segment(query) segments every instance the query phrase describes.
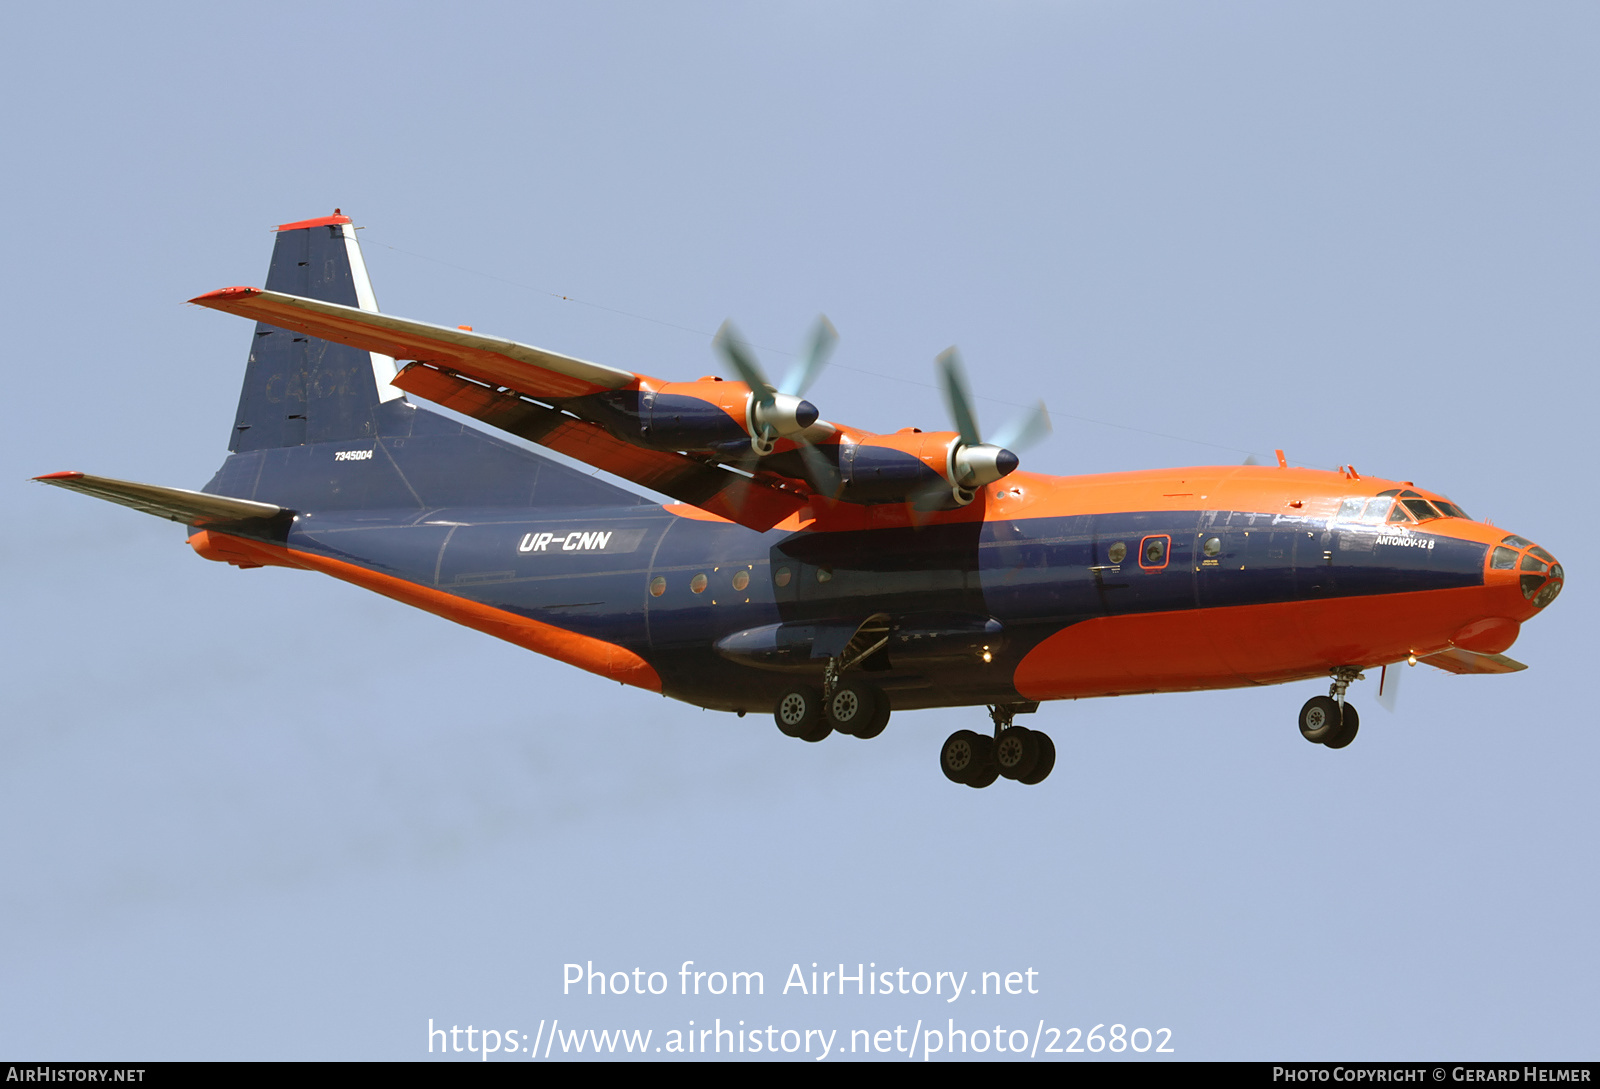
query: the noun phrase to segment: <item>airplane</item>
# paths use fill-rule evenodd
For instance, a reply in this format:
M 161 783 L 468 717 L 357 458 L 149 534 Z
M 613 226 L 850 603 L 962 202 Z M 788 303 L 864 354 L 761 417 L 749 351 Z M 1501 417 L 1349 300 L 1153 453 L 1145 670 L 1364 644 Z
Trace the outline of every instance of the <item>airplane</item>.
M 940 748 L 940 770 L 955 784 L 1042 783 L 1057 760 L 1052 738 L 1013 721 L 1050 700 L 1243 687 L 1330 677 L 1329 694 L 1306 701 L 1297 720 L 1303 738 L 1333 750 L 1350 745 L 1360 726 L 1346 689 L 1370 670 L 1421 662 L 1461 675 L 1526 669 L 1503 653 L 1565 585 L 1554 555 L 1524 538 L 1473 519 L 1437 491 L 1340 470 L 1249 464 L 1059 477 L 1022 471 L 1015 451 L 1049 431 L 1043 406 L 985 443 L 956 351 L 937 359 L 954 430 L 876 434 L 825 420 L 804 395 L 825 364 L 836 335 L 823 318 L 799 364 L 776 386 L 730 325 L 714 341 L 731 375 L 668 381 L 476 332 L 379 313 L 351 218 L 335 214 L 279 225 L 265 287 L 225 287 L 189 301 L 256 321 L 227 460 L 200 491 L 62 471 L 34 479 L 183 523 L 198 555 L 246 569 L 271 565 L 322 572 L 617 682 L 714 710 L 770 713 L 788 738 L 878 737 L 895 711 L 952 706 L 986 707 L 989 728 L 954 732 Z M 673 499 L 664 505 L 416 404 L 414 396 Z

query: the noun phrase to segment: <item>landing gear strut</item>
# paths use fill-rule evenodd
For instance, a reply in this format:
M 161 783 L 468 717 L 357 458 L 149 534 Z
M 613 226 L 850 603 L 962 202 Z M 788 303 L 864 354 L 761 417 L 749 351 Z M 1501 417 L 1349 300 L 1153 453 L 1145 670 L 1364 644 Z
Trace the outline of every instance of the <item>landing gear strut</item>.
M 1345 747 L 1353 741 L 1359 729 L 1359 713 L 1345 699 L 1347 689 L 1353 681 L 1365 678 L 1358 668 L 1345 666 L 1330 671 L 1333 678 L 1328 697 L 1319 696 L 1307 701 L 1300 711 L 1299 726 L 1301 733 L 1309 741 L 1335 750 Z
M 941 770 L 950 781 L 978 788 L 986 787 L 1002 776 L 1027 785 L 1033 785 L 1043 781 L 1055 767 L 1056 751 L 1052 739 L 1045 733 L 1013 725 L 1015 713 L 1036 711 L 1037 703 L 1006 705 L 991 705 L 988 709 L 994 725 L 993 737 L 988 737 L 969 730 L 958 731 L 947 739 L 940 753 Z

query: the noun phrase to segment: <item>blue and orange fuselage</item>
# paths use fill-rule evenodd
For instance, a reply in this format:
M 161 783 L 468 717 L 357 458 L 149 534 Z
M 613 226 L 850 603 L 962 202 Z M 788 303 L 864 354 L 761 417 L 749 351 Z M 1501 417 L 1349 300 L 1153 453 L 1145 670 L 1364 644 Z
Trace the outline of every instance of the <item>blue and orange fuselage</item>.
M 1416 517 L 1401 492 L 1435 515 L 1456 509 L 1409 484 L 1306 469 L 1234 466 L 1062 478 L 1019 472 L 982 490 L 968 507 L 909 517 L 904 506 L 865 506 L 819 501 L 762 533 L 687 506 L 298 510 L 291 524 L 267 537 L 200 531 L 190 541 L 202 555 L 243 565 L 276 564 L 319 570 L 616 680 L 716 710 L 767 712 L 796 678 L 840 657 L 863 622 L 878 620 L 888 643 L 860 664 L 897 710 L 1235 687 L 1325 676 L 1338 667 L 1369 667 L 1456 648 L 1498 654 L 1561 587 L 1562 571 L 1544 550 L 1485 523 L 1454 516 Z

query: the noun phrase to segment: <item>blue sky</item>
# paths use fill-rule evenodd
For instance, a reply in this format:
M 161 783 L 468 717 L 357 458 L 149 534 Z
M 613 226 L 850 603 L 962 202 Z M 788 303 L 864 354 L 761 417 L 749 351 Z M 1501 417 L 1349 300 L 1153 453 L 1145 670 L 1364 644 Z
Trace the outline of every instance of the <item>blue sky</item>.
M 0 1049 L 43 1058 L 426 1058 L 426 1021 L 531 1032 L 542 1022 L 666 1031 L 714 1022 L 872 1030 L 954 1017 L 958 1027 L 1166 1027 L 1184 1058 L 1535 1058 L 1591 1054 L 1596 1011 L 1594 731 L 1587 676 L 1597 267 L 1595 11 L 1582 4 L 1039 5 L 350 5 L 41 7 L 9 13 L 4 41 L 10 423 L 0 434 L 6 508 L 0 708 Z M 356 219 L 382 308 L 668 377 L 712 373 L 711 334 L 730 315 L 778 372 L 821 310 L 841 331 L 834 365 L 809 394 L 826 416 L 873 429 L 946 426 L 931 360 L 959 343 L 988 428 L 1043 397 L 1057 429 L 1024 465 L 1061 475 L 1270 458 L 1413 480 L 1554 551 L 1571 581 L 1511 652 L 1529 671 L 1474 679 L 1412 669 L 1394 716 L 1358 684 L 1362 737 L 1337 754 L 1301 741 L 1293 716 L 1320 685 L 1047 704 L 1036 717 L 1061 754 L 1046 785 L 966 791 L 938 776 L 937 745 L 981 710 L 900 714 L 879 740 L 796 744 L 756 715 L 740 721 L 621 688 L 325 578 L 200 562 L 175 526 L 26 482 L 64 468 L 197 488 L 222 460 L 248 343 L 246 323 L 182 304 L 203 290 L 263 281 L 275 224 L 338 207 Z M 966 999 L 778 995 L 792 963 L 1038 973 L 1039 994 Z M 769 993 L 756 998 L 562 996 L 564 963 L 676 973 L 683 963 L 764 972 Z

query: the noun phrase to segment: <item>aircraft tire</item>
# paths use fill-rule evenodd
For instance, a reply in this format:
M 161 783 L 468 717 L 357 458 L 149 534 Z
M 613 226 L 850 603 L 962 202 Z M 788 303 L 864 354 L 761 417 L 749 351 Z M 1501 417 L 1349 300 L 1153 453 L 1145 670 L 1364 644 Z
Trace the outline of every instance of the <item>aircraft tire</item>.
M 1355 738 L 1359 729 L 1359 716 L 1354 706 L 1347 702 L 1344 706 L 1342 724 L 1323 743 L 1328 749 L 1341 749 L 1349 745 Z
M 847 681 L 837 684 L 825 704 L 825 715 L 829 725 L 840 733 L 860 737 L 878 715 L 878 706 L 883 701 L 874 686 L 860 681 Z
M 965 784 L 984 764 L 989 739 L 971 730 L 961 730 L 949 736 L 940 751 L 940 768 L 947 779 L 954 783 Z
M 821 740 L 831 729 L 824 720 L 821 693 L 815 686 L 803 685 L 787 691 L 781 696 L 774 710 L 774 718 L 779 729 L 785 736 L 809 740 L 819 725 L 827 729 L 814 740 Z
M 1056 749 L 1050 735 L 1034 730 L 1034 737 L 1038 740 L 1039 756 L 1033 769 L 1028 775 L 1019 777 L 1017 781 L 1025 785 L 1037 785 L 1049 776 L 1056 762 Z
M 1303 737 L 1312 743 L 1323 744 L 1337 729 L 1341 720 L 1339 705 L 1333 698 L 1326 696 L 1318 696 L 1308 700 L 1301 710 L 1299 716 L 1299 727 Z
M 979 735 L 984 758 L 967 780 L 965 785 L 977 789 L 985 788 L 994 783 L 999 776 L 999 769 L 994 757 L 994 741 L 990 736 Z
M 1023 780 L 1035 770 L 1041 754 L 1041 747 L 1034 732 L 1019 726 L 1013 726 L 1002 731 L 998 739 L 993 742 L 998 774 L 1012 780 Z
M 799 735 L 799 739 L 810 743 L 816 743 L 826 739 L 834 730 L 824 718 L 818 722 L 814 728 L 805 733 Z
M 876 701 L 874 714 L 864 725 L 854 733 L 855 737 L 865 740 L 874 738 L 880 735 L 886 727 L 891 716 L 891 705 L 886 693 L 874 686 L 870 686 Z

